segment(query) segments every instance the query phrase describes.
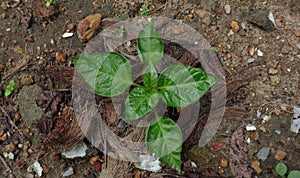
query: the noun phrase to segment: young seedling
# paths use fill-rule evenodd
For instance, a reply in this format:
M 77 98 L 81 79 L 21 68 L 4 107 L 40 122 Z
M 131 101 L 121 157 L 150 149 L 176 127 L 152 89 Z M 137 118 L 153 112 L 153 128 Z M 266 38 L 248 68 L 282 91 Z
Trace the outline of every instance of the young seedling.
M 147 5 L 142 5 L 141 9 L 140 7 L 141 16 L 145 16 L 144 17 L 149 15 L 150 13 L 150 11 Z
M 202 69 L 178 64 L 167 67 L 159 74 L 156 69 L 156 66 L 163 57 L 163 51 L 164 47 L 161 41 L 160 35 L 154 31 L 154 22 L 152 18 L 152 21 L 144 26 L 144 27 L 139 33 L 137 41 L 137 47 L 138 55 L 141 61 L 147 68 L 146 72 L 142 74 L 143 84 L 138 84 L 133 81 L 132 76 L 132 70 L 129 62 L 123 55 L 111 52 L 94 53 L 78 57 L 73 59 L 74 64 L 77 71 L 89 86 L 96 94 L 107 97 L 111 97 L 119 95 L 126 91 L 131 86 L 133 86 L 126 99 L 125 104 L 125 121 L 131 121 L 136 120 L 144 117 L 156 108 L 160 98 L 169 106 L 177 108 L 185 107 L 199 100 L 209 89 L 209 88 L 220 80 L 216 77 L 205 73 Z M 145 139 L 147 147 L 151 153 L 154 153 L 159 160 L 180 173 L 181 168 L 182 134 L 181 130 L 177 124 L 171 119 L 167 117 L 161 116 L 156 113 L 146 130 Z
M 17 92 L 17 88 L 15 88 L 14 84 L 15 86 L 15 84 L 14 80 L 10 80 L 10 81 L 6 88 L 5 92 L 5 96 L 9 96 L 12 92 Z
M 55 1 L 53 0 L 45 0 L 47 8 L 48 6 L 49 8 L 51 4 L 55 4 Z
M 281 176 L 283 178 L 285 178 L 288 171 L 286 164 L 282 163 L 278 163 L 276 166 L 275 170 L 277 174 Z M 292 170 L 294 171 L 290 171 L 287 177 L 288 178 L 299 178 L 300 176 L 300 171 L 296 170 Z

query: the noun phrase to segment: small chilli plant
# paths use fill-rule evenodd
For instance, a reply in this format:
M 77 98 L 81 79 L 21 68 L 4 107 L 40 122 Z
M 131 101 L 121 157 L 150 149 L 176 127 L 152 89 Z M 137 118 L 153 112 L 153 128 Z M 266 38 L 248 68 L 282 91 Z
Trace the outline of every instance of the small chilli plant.
M 199 100 L 209 89 L 209 88 L 220 80 L 216 77 L 205 73 L 202 69 L 180 64 L 172 65 L 166 68 L 161 73 L 157 73 L 156 66 L 163 57 L 163 51 L 164 47 L 161 41 L 160 35 L 154 31 L 154 20 L 152 19 L 139 33 L 137 41 L 137 47 L 138 55 L 141 61 L 147 68 L 142 75 L 143 83 L 142 85 L 135 83 L 132 78 L 132 70 L 129 61 L 121 54 L 110 52 L 93 53 L 74 58 L 73 60 L 76 70 L 87 84 L 96 94 L 107 97 L 111 97 L 119 95 L 126 91 L 131 85 L 132 87 L 125 101 L 125 121 L 131 121 L 139 119 L 148 114 L 156 108 L 160 99 L 161 99 L 169 106 L 177 108 L 185 107 Z M 171 118 L 160 116 L 156 113 L 154 118 L 149 124 L 146 130 L 145 139 L 147 147 L 159 160 L 168 166 L 180 172 L 181 168 L 181 155 L 183 138 L 181 130 L 177 124 Z

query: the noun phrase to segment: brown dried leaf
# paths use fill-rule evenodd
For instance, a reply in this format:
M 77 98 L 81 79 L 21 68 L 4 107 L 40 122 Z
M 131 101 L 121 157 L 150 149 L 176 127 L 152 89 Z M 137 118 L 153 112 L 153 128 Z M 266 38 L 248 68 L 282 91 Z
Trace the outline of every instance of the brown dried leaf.
M 59 105 L 62 103 L 62 93 L 54 91 L 52 91 L 50 92 L 41 94 L 37 100 L 36 101 L 37 105 L 41 107 L 45 108 L 45 111 L 51 111 L 53 114 L 57 112 L 58 110 Z
M 53 127 L 53 119 L 50 118 L 46 116 L 44 116 L 38 120 L 37 126 L 40 132 L 46 134 L 48 134 L 51 130 Z
M 232 135 L 231 140 L 231 147 L 229 155 L 229 159 L 230 167 L 232 174 L 237 178 L 251 178 L 252 172 L 253 172 L 248 166 L 248 155 L 247 153 L 248 151 L 246 142 L 244 140 L 244 135 L 243 133 L 244 129 L 244 125 L 236 129 Z
M 57 118 L 57 121 L 54 128 L 47 136 L 43 141 L 39 147 L 42 150 L 46 152 L 53 151 L 61 150 L 69 148 L 75 145 L 81 141 L 84 137 L 83 133 L 82 133 L 75 116 L 73 109 L 70 107 L 65 107 L 63 110 L 62 114 Z
M 101 22 L 102 15 L 100 14 L 93 14 L 86 17 L 86 18 L 80 21 L 78 25 L 77 32 L 79 39 L 83 42 L 89 41 L 93 36 L 96 31 L 98 30 L 100 22 Z

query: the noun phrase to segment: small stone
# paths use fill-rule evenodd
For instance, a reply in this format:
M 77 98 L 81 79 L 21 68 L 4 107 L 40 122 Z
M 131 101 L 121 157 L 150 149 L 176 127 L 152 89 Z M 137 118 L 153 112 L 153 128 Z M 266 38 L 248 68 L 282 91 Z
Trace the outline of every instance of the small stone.
M 251 138 L 254 140 L 258 140 L 259 136 L 259 132 L 255 130 L 256 131 L 252 131 L 251 134 Z
M 226 168 L 228 165 L 228 160 L 224 157 L 223 156 L 220 160 L 220 166 Z
M 180 32 L 180 28 L 176 27 L 172 28 L 172 33 L 175 34 L 179 34 Z
M 224 8 L 226 14 L 230 14 L 231 12 L 231 6 L 229 5 L 225 5 Z
M 253 56 L 255 51 L 255 49 L 252 45 L 252 47 L 249 47 L 248 50 L 248 54 L 251 56 Z
M 14 154 L 11 152 L 8 153 L 8 158 L 12 160 L 14 160 Z
M 64 152 L 62 154 L 64 157 L 69 158 L 84 157 L 86 155 L 87 145 L 83 142 L 80 143 L 76 145 L 72 148 L 71 149 Z
M 63 34 L 62 37 L 64 38 L 68 38 L 73 36 L 75 34 L 73 33 L 67 32 Z
M 292 56 L 291 55 L 289 59 L 291 63 L 292 62 L 294 61 L 294 57 Z
M 232 30 L 236 32 L 240 30 L 240 27 L 238 23 L 239 22 L 233 21 L 232 20 L 231 25 Z
M 77 29 L 77 33 L 79 38 L 82 42 L 86 42 L 90 40 L 98 29 L 102 18 L 102 15 L 100 14 L 94 14 L 87 16 L 87 17 L 79 22 Z
M 269 65 L 271 68 L 276 69 L 278 64 L 278 61 L 274 62 L 271 62 Z
M 271 116 L 267 115 L 266 115 L 262 118 L 263 120 L 263 122 L 268 122 L 271 118 Z
M 277 150 L 277 152 L 275 156 L 275 159 L 279 161 L 283 160 L 286 156 L 286 152 L 281 150 Z
M 27 172 L 30 173 L 31 173 L 35 172 L 39 178 L 40 177 L 42 176 L 43 169 L 38 161 L 35 161 L 32 165 L 27 168 Z
M 296 47 L 298 48 L 299 51 L 300 49 L 300 43 L 299 43 L 297 45 L 296 43 Z
M 6 133 L 4 133 L 0 138 L 1 141 L 6 141 L 8 137 Z
M 65 63 L 66 61 L 66 54 L 63 53 L 59 51 L 57 52 L 56 53 L 56 60 L 60 62 Z
M 284 54 L 288 54 L 291 50 L 289 46 L 290 45 L 284 44 L 281 50 L 281 53 Z
M 263 52 L 259 50 L 257 50 L 257 54 L 260 58 L 261 57 L 263 56 Z
M 270 75 L 271 84 L 274 85 L 278 85 L 280 82 L 280 78 L 276 75 Z
M 273 75 L 275 75 L 279 73 L 279 71 L 278 70 L 273 68 L 269 68 L 268 73 L 268 74 Z
M 256 129 L 257 128 L 253 125 L 249 124 L 246 126 L 246 130 L 249 131 L 255 131 Z
M 300 30 L 298 30 L 293 33 L 298 37 L 300 37 Z
M 269 154 L 271 148 L 269 147 L 264 147 L 260 149 L 256 155 L 257 158 L 263 161 L 265 161 L 267 158 Z
M 265 30 L 270 32 L 276 30 L 277 28 L 273 14 L 271 11 L 264 9 L 254 9 L 248 13 L 248 22 L 254 24 L 259 27 L 260 27 Z
M 67 25 L 68 30 L 73 30 L 75 28 L 75 24 L 74 23 L 70 23 L 69 25 L 68 23 L 68 27 Z
M 259 129 L 264 133 L 266 133 L 267 130 L 266 129 L 264 126 L 259 127 Z
M 248 30 L 248 28 L 245 22 L 242 22 L 241 25 L 242 29 L 247 30 Z
M 280 130 L 276 130 L 274 131 L 277 135 L 281 135 L 281 131 Z
M 33 77 L 28 75 L 23 75 L 20 77 L 20 81 L 22 85 L 30 85 L 34 83 Z
M 289 68 L 287 68 L 287 72 L 291 72 L 291 69 Z
M 281 110 L 276 108 L 275 111 L 274 111 L 277 116 L 281 114 Z
M 2 2 L 1 5 L 1 7 L 4 9 L 2 10 L 7 10 L 8 8 L 8 6 L 6 2 Z
M 226 54 L 226 59 L 228 60 L 232 58 L 232 55 L 229 53 Z
M 262 170 L 260 167 L 260 162 L 258 161 L 254 161 L 251 163 L 251 167 L 259 174 L 263 171 Z
M 73 175 L 74 174 L 74 170 L 73 167 L 69 167 L 67 171 L 65 173 L 64 171 L 63 177 L 67 177 Z
M 101 156 L 97 155 L 90 158 L 90 164 L 92 164 L 92 165 L 101 158 L 99 157 Z
M 255 59 L 254 58 L 250 58 L 247 60 L 247 64 L 248 62 L 249 64 L 255 62 Z

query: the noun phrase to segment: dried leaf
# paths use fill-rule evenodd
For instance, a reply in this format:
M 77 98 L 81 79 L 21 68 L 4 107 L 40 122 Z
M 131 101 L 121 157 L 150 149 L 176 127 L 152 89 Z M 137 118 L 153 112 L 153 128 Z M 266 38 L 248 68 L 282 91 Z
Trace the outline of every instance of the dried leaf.
M 53 127 L 53 119 L 50 118 L 46 116 L 44 116 L 38 120 L 37 126 L 40 132 L 46 134 L 48 134 L 51 130 Z
M 36 101 L 37 105 L 43 108 L 45 108 L 45 111 L 51 111 L 52 113 L 56 113 L 58 110 L 58 108 L 62 101 L 62 94 L 58 92 L 54 91 L 52 91 L 50 92 L 41 94 L 37 100 Z
M 33 15 L 38 18 L 42 19 L 44 18 L 48 18 L 58 13 L 59 12 L 57 6 L 52 5 L 48 7 L 47 8 L 45 1 L 43 0 L 30 0 L 31 7 L 33 11 Z
M 237 129 L 234 132 L 231 137 L 231 147 L 229 155 L 229 159 L 230 167 L 232 174 L 237 178 L 251 178 L 252 172 L 253 172 L 248 166 L 248 156 L 247 151 L 248 153 L 247 144 L 244 140 L 244 136 L 243 132 L 245 125 L 241 126 Z

